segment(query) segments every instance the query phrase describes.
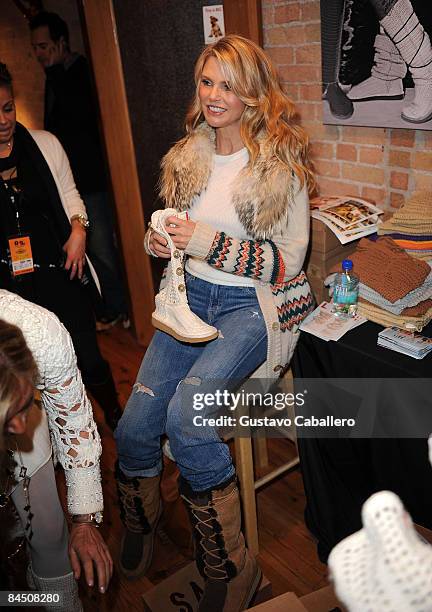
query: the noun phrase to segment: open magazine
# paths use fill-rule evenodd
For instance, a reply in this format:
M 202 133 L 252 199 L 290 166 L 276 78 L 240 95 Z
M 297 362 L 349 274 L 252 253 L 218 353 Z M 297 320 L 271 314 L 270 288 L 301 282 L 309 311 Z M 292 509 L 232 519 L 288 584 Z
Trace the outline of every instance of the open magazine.
M 379 217 L 384 211 L 372 204 L 362 199 L 353 197 L 326 196 L 314 198 L 310 201 L 311 215 L 314 218 L 321 221 L 330 228 L 342 244 L 344 244 L 376 232 L 378 223 L 380 222 Z

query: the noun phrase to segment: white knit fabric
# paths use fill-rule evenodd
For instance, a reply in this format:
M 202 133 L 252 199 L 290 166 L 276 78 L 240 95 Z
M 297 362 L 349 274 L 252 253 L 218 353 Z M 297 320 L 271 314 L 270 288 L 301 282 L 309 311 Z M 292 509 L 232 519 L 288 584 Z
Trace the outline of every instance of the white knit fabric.
M 430 612 L 432 608 L 432 547 L 423 541 L 414 529 L 411 519 L 404 509 L 401 501 L 393 492 L 382 491 L 368 498 L 362 509 L 363 529 L 343 540 L 332 551 L 329 558 L 329 565 L 335 584 L 335 589 L 338 596 L 351 612 Z
M 68 510 L 72 514 L 83 514 L 102 510 L 103 504 L 99 459 L 101 452 L 101 442 L 93 416 L 92 408 L 85 391 L 77 364 L 71 339 L 67 331 L 54 314 L 45 309 L 4 290 L 0 290 L 0 318 L 19 327 L 22 331 L 28 346 L 32 352 L 39 370 L 39 376 L 37 387 L 41 393 L 41 403 L 47 414 L 49 426 L 55 457 L 64 468 L 66 477 Z M 32 452 L 22 447 L 23 460 L 30 473 L 34 473 L 40 465 L 33 465 L 35 461 L 40 461 L 41 449 L 39 449 L 32 461 Z M 18 469 L 21 462 L 17 457 Z M 45 455 L 51 451 L 47 447 Z M 42 419 L 40 426 L 45 425 Z

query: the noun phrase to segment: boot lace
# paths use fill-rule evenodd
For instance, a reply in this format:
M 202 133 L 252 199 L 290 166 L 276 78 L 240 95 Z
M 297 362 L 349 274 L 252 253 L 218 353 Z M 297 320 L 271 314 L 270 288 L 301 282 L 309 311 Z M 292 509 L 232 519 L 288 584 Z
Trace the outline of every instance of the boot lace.
M 220 525 L 216 518 L 217 513 L 211 506 L 207 507 L 198 507 L 192 506 L 190 509 L 195 531 L 199 534 L 199 546 L 202 552 L 203 570 L 204 574 L 212 580 L 228 581 L 233 577 L 228 567 L 229 562 Z
M 143 504 L 139 492 L 139 483 L 137 478 L 131 478 L 126 482 L 122 481 L 122 475 L 117 480 L 117 485 L 120 509 L 120 518 L 129 531 L 137 533 L 149 533 L 151 529 L 149 522 L 145 514 Z

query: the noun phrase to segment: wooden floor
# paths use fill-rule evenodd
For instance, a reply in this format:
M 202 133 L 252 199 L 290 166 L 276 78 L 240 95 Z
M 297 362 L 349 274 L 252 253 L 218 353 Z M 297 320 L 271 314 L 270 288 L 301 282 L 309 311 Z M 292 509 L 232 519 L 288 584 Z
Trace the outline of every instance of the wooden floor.
M 259 562 L 265 575 L 271 583 L 274 596 L 293 590 L 299 597 L 326 585 L 326 568 L 317 558 L 315 545 L 303 522 L 305 499 L 301 475 L 298 468 L 290 473 L 269 484 L 257 493 L 260 547 Z M 128 581 L 116 570 L 108 592 L 103 596 L 86 587 L 81 579 L 80 589 L 85 611 L 92 612 L 106 611 L 131 612 L 143 610 L 142 593 L 191 561 L 181 555 L 173 545 L 158 536 L 156 540 L 154 559 L 147 576 L 138 580 Z M 110 362 L 119 393 L 122 406 L 126 403 L 145 350 L 137 344 L 130 331 L 117 328 L 99 335 L 103 356 Z M 105 506 L 103 533 L 116 564 L 118 556 L 121 530 L 114 478 L 114 467 L 116 459 L 115 446 L 110 429 L 106 426 L 100 408 L 95 405 L 95 416 L 98 423 L 103 445 L 102 472 Z M 288 440 L 274 439 L 269 442 L 269 470 L 285 462 L 295 455 L 294 444 Z M 64 499 L 64 482 L 61 471 L 58 476 L 60 490 Z

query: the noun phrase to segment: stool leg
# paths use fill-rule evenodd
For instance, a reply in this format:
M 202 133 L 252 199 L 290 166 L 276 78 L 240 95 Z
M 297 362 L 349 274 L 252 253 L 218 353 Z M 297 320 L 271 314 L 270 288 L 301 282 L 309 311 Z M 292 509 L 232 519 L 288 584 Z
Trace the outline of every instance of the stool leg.
M 254 555 L 259 554 L 259 545 L 257 523 L 257 518 L 254 479 L 252 444 L 250 437 L 235 437 L 235 444 L 236 469 L 240 484 L 240 490 L 245 529 L 244 530 L 247 546 L 250 552 Z
M 252 442 L 253 448 L 253 453 L 254 463 L 255 467 L 259 469 L 263 468 L 268 467 L 269 463 L 268 454 L 267 443 L 267 439 L 264 437 L 260 437 L 258 438 L 253 438 Z

